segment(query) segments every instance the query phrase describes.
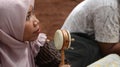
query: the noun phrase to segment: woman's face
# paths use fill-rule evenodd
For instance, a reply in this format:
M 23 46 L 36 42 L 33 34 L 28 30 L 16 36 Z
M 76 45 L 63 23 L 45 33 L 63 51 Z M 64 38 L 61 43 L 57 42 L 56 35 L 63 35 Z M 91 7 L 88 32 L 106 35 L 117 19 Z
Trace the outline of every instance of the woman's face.
M 37 39 L 38 36 L 40 32 L 39 20 L 37 19 L 33 12 L 33 8 L 31 7 L 30 6 L 28 13 L 27 14 L 25 26 L 23 38 L 24 41 L 32 41 L 36 39 Z

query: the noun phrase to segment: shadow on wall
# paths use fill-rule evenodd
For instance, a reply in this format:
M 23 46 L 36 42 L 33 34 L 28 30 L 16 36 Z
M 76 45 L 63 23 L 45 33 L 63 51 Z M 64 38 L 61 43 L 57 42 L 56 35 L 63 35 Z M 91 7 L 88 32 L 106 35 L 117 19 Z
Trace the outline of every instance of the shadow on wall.
M 60 29 L 64 22 L 64 21 L 68 15 L 75 6 L 83 0 L 36 0 L 35 5 L 35 10 L 37 18 L 39 19 L 41 24 L 42 30 L 42 32 L 46 33 L 49 39 L 53 39 L 54 34 L 57 29 Z

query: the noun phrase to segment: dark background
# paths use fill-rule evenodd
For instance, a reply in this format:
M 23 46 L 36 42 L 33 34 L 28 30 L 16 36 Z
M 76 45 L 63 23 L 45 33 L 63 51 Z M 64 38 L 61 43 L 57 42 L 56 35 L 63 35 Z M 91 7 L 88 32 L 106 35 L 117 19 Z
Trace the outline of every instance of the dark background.
M 55 31 L 58 29 L 60 29 L 64 22 L 67 17 L 74 7 L 82 1 L 83 0 L 35 0 L 35 11 L 36 15 L 39 20 L 41 24 L 42 30 L 42 32 L 46 33 L 49 39 L 53 39 Z

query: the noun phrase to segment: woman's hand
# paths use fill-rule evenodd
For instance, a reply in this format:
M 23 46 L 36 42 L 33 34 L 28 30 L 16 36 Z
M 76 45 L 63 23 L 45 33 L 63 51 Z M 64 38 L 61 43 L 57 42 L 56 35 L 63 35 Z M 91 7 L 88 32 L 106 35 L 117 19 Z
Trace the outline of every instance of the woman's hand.
M 60 67 L 72 67 L 68 64 L 63 65 L 59 66 Z

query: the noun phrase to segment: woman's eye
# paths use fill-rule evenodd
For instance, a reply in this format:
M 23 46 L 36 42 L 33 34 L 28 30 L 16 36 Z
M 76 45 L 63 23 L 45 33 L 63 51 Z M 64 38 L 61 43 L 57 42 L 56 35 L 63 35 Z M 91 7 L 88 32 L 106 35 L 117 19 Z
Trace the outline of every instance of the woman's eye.
M 26 19 L 26 21 L 29 21 L 32 15 L 34 15 L 34 10 L 32 10 L 28 12 Z
M 31 12 L 28 12 L 26 19 L 26 21 L 30 20 L 30 18 L 32 14 Z
M 30 15 L 28 14 L 26 18 L 26 20 L 29 20 L 30 19 Z

